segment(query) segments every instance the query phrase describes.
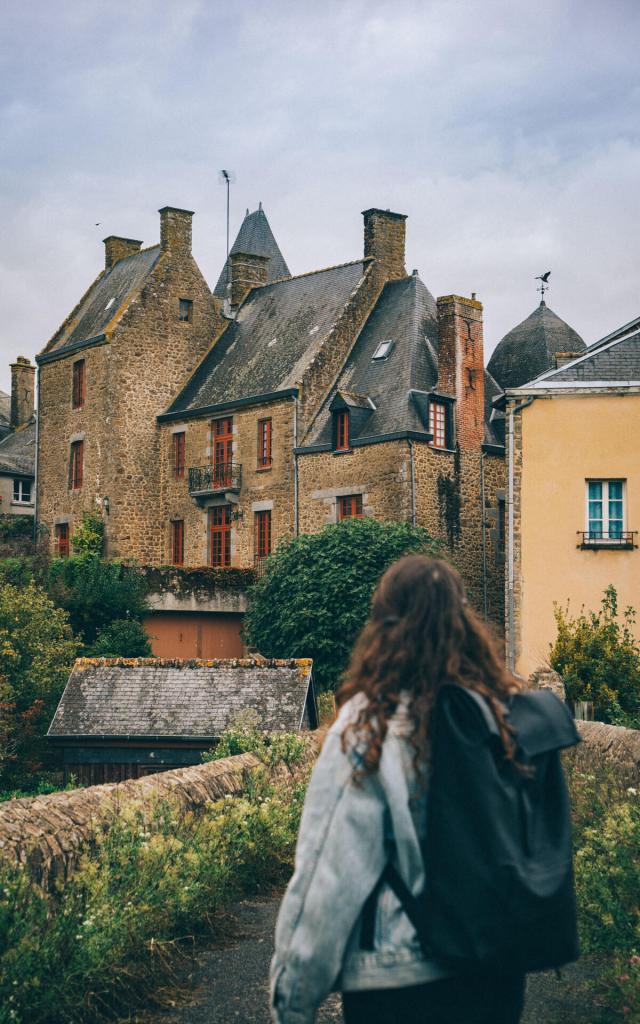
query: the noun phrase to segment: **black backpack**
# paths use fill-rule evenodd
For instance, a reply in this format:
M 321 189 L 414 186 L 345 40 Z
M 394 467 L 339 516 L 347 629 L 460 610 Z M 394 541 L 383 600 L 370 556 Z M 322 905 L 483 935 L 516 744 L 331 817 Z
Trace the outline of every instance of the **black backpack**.
M 581 740 L 567 707 L 549 691 L 529 691 L 512 696 L 505 707 L 510 724 L 515 728 L 519 763 L 529 767 L 526 775 L 505 758 L 496 720 L 488 703 L 479 694 L 456 684 L 442 686 L 433 715 L 431 771 L 427 794 L 427 822 L 423 853 L 426 880 L 424 892 L 415 898 L 390 862 L 364 909 L 363 928 L 371 940 L 377 890 L 386 882 L 398 897 L 417 932 L 426 955 L 459 972 L 516 973 L 556 968 L 579 956 L 573 876 L 569 801 L 559 751 Z

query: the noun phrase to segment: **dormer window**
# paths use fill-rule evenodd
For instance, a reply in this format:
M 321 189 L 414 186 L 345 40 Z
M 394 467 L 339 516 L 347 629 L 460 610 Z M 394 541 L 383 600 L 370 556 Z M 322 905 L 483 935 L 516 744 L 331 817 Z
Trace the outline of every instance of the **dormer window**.
M 350 447 L 349 428 L 349 411 L 345 409 L 334 412 L 334 451 L 348 451 Z
M 193 301 L 188 299 L 181 298 L 179 301 L 179 321 L 183 323 L 191 323 L 193 316 Z
M 394 341 L 392 339 L 388 339 L 381 342 L 377 347 L 372 357 L 373 361 L 383 360 L 387 358 L 391 351 L 394 345 Z

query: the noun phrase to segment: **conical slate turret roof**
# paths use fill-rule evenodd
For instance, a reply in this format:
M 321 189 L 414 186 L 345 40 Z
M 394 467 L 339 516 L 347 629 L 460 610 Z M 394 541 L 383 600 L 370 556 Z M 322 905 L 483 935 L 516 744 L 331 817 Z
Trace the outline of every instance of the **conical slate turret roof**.
M 260 202 L 258 209 L 250 214 L 248 208 L 237 236 L 230 250 L 231 254 L 238 252 L 269 257 L 269 262 L 267 266 L 267 283 L 283 278 L 290 277 L 290 272 L 273 234 Z M 226 297 L 227 275 L 227 263 L 226 260 L 213 294 L 221 298 Z
M 543 300 L 530 316 L 504 336 L 494 351 L 488 364 L 488 370 L 503 390 L 521 386 L 548 370 L 554 368 L 556 354 L 568 352 L 577 353 L 587 348 L 584 341 L 570 326 L 553 312 Z

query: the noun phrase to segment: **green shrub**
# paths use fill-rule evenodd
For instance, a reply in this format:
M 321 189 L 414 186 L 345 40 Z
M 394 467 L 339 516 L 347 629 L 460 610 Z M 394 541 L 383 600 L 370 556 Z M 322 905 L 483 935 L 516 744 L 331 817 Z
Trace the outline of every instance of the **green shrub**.
M 71 537 L 71 545 L 75 555 L 79 557 L 95 557 L 100 558 L 103 552 L 105 527 L 102 518 L 96 514 L 84 513 L 81 523 L 75 529 Z
M 640 649 L 634 635 L 635 611 L 629 607 L 619 616 L 616 589 L 609 585 L 604 593 L 600 609 L 595 612 L 582 612 L 576 617 L 570 616 L 569 609 L 554 605 L 557 628 L 557 636 L 550 653 L 551 666 L 563 677 L 568 699 L 591 701 L 595 704 L 595 717 L 603 722 L 640 728 Z
M 440 548 L 425 530 L 416 528 L 405 522 L 379 522 L 372 519 L 352 519 L 326 528 L 318 533 L 299 537 L 281 545 L 267 563 L 265 575 L 249 590 L 250 602 L 244 625 L 244 639 L 267 657 L 307 657 L 313 659 L 315 680 L 320 689 L 335 688 L 346 665 L 355 639 L 367 619 L 372 594 L 379 577 L 392 562 L 410 552 L 440 553 Z
M 86 645 L 92 645 L 100 632 L 109 628 L 115 620 L 131 619 L 140 621 L 145 613 L 147 586 L 142 572 L 136 567 L 116 561 L 103 561 L 95 556 L 54 559 L 51 563 L 48 574 L 47 588 L 54 602 L 68 612 L 73 630 Z
M 143 625 L 136 620 L 126 619 L 122 620 L 115 620 L 108 626 L 99 632 L 93 644 L 85 653 L 87 657 L 125 657 L 130 658 L 147 657 L 152 654 L 150 641 Z
M 23 587 L 28 585 L 34 578 L 34 562 L 33 558 L 24 556 L 15 556 L 0 558 L 0 583 L 8 583 L 18 587 Z
M 203 762 L 209 762 L 248 752 L 253 753 L 271 770 L 283 764 L 292 774 L 294 768 L 306 760 L 312 749 L 310 737 L 297 733 L 268 733 L 260 730 L 257 725 L 258 719 L 257 713 L 251 708 L 239 715 L 232 727 L 226 731 L 216 746 L 202 755 Z

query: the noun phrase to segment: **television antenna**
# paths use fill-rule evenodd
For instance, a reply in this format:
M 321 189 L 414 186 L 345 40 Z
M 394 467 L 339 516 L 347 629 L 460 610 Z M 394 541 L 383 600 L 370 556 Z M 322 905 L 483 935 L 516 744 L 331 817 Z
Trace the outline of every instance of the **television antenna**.
M 225 262 L 227 289 L 230 282 L 229 249 L 229 235 L 230 213 L 230 185 L 236 182 L 236 176 L 234 171 L 227 169 L 222 169 L 219 173 L 218 180 L 220 185 L 226 185 L 226 264 Z

